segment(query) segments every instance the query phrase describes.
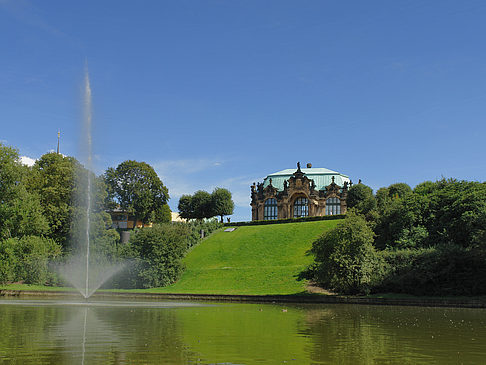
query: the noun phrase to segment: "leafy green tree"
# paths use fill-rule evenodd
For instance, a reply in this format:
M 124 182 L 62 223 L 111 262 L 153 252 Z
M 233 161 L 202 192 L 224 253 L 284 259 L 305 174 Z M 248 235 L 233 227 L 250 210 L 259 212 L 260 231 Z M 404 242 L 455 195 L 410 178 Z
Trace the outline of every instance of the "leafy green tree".
M 48 223 L 43 212 L 38 194 L 30 192 L 26 189 L 26 180 L 28 180 L 32 172 L 30 168 L 21 164 L 17 149 L 0 145 L 0 234 L 0 238 L 19 237 L 25 235 L 43 235 L 47 233 L 48 227 Z
M 382 210 L 390 203 L 391 199 L 390 197 L 388 188 L 384 187 L 383 187 L 379 189 L 378 189 L 375 195 L 377 206 L 379 210 Z
M 55 153 L 48 153 L 40 157 L 35 163 L 32 169 L 33 174 L 28 181 L 28 190 L 37 194 L 40 198 L 41 205 L 48 223 L 49 227 L 48 237 L 53 239 L 64 247 L 67 243 L 70 233 L 70 229 L 72 221 L 74 193 L 76 189 L 76 170 L 82 167 L 74 157 L 68 157 Z
M 17 239 L 7 239 L 0 242 L 0 282 L 2 284 L 15 281 L 16 275 L 15 271 L 18 264 L 16 255 L 15 254 L 15 248 L 17 244 Z
M 58 257 L 61 253 L 61 247 L 53 240 L 48 238 L 35 236 L 24 236 L 20 238 L 11 238 L 0 242 L 0 282 L 17 281 L 21 281 L 30 284 L 45 284 L 52 283 L 54 276 L 49 267 L 49 261 Z
M 383 205 L 378 205 L 378 212 L 375 223 L 374 232 L 376 233 L 375 246 L 379 249 L 391 248 L 396 249 L 400 248 L 423 247 L 428 246 L 428 232 L 425 227 L 424 218 L 428 200 L 414 194 L 406 194 L 403 199 L 397 197 L 393 198 L 389 197 L 388 203 Z
M 211 194 L 203 190 L 199 190 L 192 196 L 191 201 L 192 210 L 194 214 L 194 218 L 200 220 L 205 218 L 209 218 L 214 216 L 213 211 Z
M 131 287 L 145 288 L 166 286 L 177 280 L 183 272 L 184 267 L 182 263 L 182 259 L 188 248 L 188 239 L 190 235 L 190 231 L 188 226 L 183 224 L 169 224 L 165 223 L 137 231 L 131 238 L 129 243 L 122 249 L 125 257 L 132 259 L 132 265 L 125 274 L 123 280 L 125 285 Z
M 412 190 L 410 186 L 404 183 L 396 183 L 389 186 L 388 189 L 389 196 L 392 198 L 396 197 L 398 198 L 402 198 L 411 193 L 412 193 Z
M 0 142 L 0 202 L 3 203 L 11 198 L 11 194 L 15 194 L 13 191 L 16 185 L 20 183 L 23 177 L 23 173 L 20 161 L 18 150 L 11 147 L 5 146 Z
M 381 273 L 382 265 L 373 245 L 374 234 L 362 216 L 351 213 L 337 227 L 324 233 L 318 240 L 314 242 L 311 251 L 315 256 L 315 261 L 310 270 L 311 278 L 326 288 L 340 292 L 353 294 L 360 293 L 368 293 Z
M 165 204 L 161 206 L 154 212 L 154 222 L 161 223 L 168 223 L 172 221 L 171 209 L 170 208 L 168 204 Z
M 192 196 L 190 195 L 182 195 L 179 200 L 178 207 L 179 214 L 181 218 L 188 219 L 194 219 L 195 215 L 192 204 Z
M 128 212 L 144 223 L 157 222 L 157 219 L 165 216 L 157 213 L 162 206 L 167 204 L 169 197 L 168 190 L 164 185 L 152 167 L 148 163 L 129 160 L 118 165 L 116 169 L 109 168 L 104 175 L 109 194 L 109 201 L 115 201 L 119 203 L 120 207 Z
M 354 210 L 362 214 L 367 214 L 373 210 L 376 206 L 376 200 L 373 194 L 373 190 L 369 187 L 361 183 L 352 186 L 348 191 L 347 200 L 346 200 L 348 209 L 354 208 Z
M 429 184 L 425 185 L 421 185 L 416 188 L 416 194 L 423 197 L 427 202 L 427 208 L 424 214 L 424 224 L 428 231 L 430 244 L 450 243 L 459 245 L 464 247 L 481 246 L 485 245 L 484 239 L 486 236 L 486 183 L 442 179 L 436 182 L 434 186 Z
M 36 235 L 40 236 L 48 234 L 49 229 L 48 222 L 45 216 L 38 196 L 34 193 L 29 193 L 22 184 L 16 187 L 15 197 L 14 195 L 10 201 L 4 203 L 0 208 L 0 237 L 5 238 L 16 237 L 20 237 L 28 235 Z
M 233 204 L 231 192 L 226 189 L 222 188 L 215 188 L 211 195 L 212 216 L 220 216 L 221 220 L 221 223 L 223 223 L 223 216 L 233 214 L 234 206 L 234 202 Z

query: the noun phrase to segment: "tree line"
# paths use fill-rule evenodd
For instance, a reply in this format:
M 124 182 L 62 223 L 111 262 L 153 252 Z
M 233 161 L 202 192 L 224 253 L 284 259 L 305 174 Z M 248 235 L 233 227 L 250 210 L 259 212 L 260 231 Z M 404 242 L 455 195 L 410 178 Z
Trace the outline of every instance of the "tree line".
M 179 201 L 178 208 L 180 216 L 186 219 L 207 219 L 216 216 L 220 216 L 220 222 L 223 223 L 223 216 L 233 214 L 234 206 L 231 193 L 227 189 L 221 188 L 215 188 L 211 194 L 205 191 L 200 190 L 191 195 L 182 195 Z
M 171 224 L 171 212 L 168 205 L 169 191 L 149 164 L 130 160 L 121 163 L 115 168 L 108 168 L 104 174 L 98 176 L 87 170 L 75 158 L 55 153 L 44 154 L 30 168 L 22 163 L 17 149 L 0 144 L 0 283 L 15 282 L 55 285 L 63 284 L 62 279 L 58 276 L 51 263 L 62 263 L 71 254 L 77 250 L 85 234 L 82 222 L 86 217 L 86 176 L 90 176 L 93 191 L 90 238 L 92 250 L 114 262 L 125 260 L 132 262 L 123 282 L 111 282 L 117 286 L 145 287 L 175 281 L 182 271 L 181 259 L 189 248 L 200 240 L 199 231 L 203 228 L 208 234 L 221 225 L 211 222 L 195 222 Z M 155 227 L 134 231 L 128 245 L 119 245 L 120 237 L 119 232 L 113 228 L 109 211 L 118 208 L 144 223 L 153 223 Z M 147 239 L 159 243 L 150 248 L 146 243 Z
M 363 184 L 354 185 L 349 190 L 347 203 L 349 211 L 344 221 L 335 228 L 324 233 L 313 245 L 311 252 L 315 258 L 314 262 L 302 276 L 312 280 L 329 289 L 342 293 L 394 292 L 421 295 L 477 295 L 486 294 L 486 183 L 445 179 L 434 182 L 426 181 L 413 188 L 401 182 L 379 189 L 374 195 L 371 188 Z

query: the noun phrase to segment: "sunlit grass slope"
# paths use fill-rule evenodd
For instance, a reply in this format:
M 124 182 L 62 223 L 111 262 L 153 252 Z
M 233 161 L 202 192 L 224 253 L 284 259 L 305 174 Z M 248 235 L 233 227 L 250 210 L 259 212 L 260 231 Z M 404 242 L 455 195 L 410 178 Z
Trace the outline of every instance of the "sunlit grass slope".
M 180 293 L 228 294 L 293 294 L 305 291 L 305 282 L 297 280 L 297 275 L 312 261 L 312 257 L 306 255 L 306 251 L 311 247 L 312 242 L 326 230 L 336 226 L 340 220 L 322 221 L 239 227 L 234 232 L 217 232 L 194 248 L 185 258 L 186 270 L 178 282 L 168 287 L 154 289 L 150 291 Z

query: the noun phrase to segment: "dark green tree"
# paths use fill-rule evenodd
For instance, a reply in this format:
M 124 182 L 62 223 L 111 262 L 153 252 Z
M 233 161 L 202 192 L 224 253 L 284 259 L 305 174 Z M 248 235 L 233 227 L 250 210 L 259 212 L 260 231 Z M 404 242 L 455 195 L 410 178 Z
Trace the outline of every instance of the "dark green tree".
M 161 206 L 154 212 L 154 222 L 161 223 L 167 223 L 171 222 L 172 219 L 171 210 L 168 204 L 165 204 Z
M 311 278 L 324 287 L 342 293 L 348 293 L 352 294 L 369 292 L 380 275 L 382 266 L 379 258 L 373 246 L 374 233 L 368 225 L 363 217 L 350 212 L 346 219 L 335 228 L 324 233 L 318 240 L 314 242 L 311 251 L 315 256 L 315 261 L 310 270 Z
M 199 190 L 192 196 L 191 201 L 192 210 L 194 213 L 194 218 L 201 220 L 205 218 L 209 218 L 214 216 L 213 211 L 211 194 L 203 190 Z
M 82 168 L 78 161 L 72 157 L 68 157 L 55 153 L 49 153 L 42 156 L 35 163 L 32 169 L 33 173 L 28 182 L 28 189 L 39 196 L 44 213 L 49 225 L 49 231 L 48 236 L 63 246 L 65 246 L 69 237 L 73 213 L 73 207 L 74 193 L 76 190 L 76 171 Z
M 179 214 L 181 218 L 188 219 L 194 219 L 195 217 L 192 204 L 192 196 L 190 195 L 182 195 L 179 200 L 178 207 Z
M 104 175 L 105 181 L 108 187 L 109 201 L 114 201 L 118 203 L 122 209 L 127 211 L 131 214 L 144 223 L 157 222 L 157 219 L 162 219 L 165 215 L 157 213 L 162 206 L 167 204 L 169 197 L 168 190 L 164 185 L 152 167 L 148 163 L 129 160 L 119 164 L 116 169 L 109 168 Z
M 412 189 L 411 188 L 408 184 L 404 183 L 397 183 L 390 185 L 388 188 L 388 193 L 391 198 L 402 198 L 411 193 L 412 193 Z
M 415 195 L 421 196 L 423 200 L 427 203 L 424 213 L 424 224 L 429 233 L 429 239 L 430 245 L 436 245 L 442 243 L 447 243 L 456 244 L 464 247 L 481 246 L 486 245 L 484 241 L 486 237 L 486 183 L 473 182 L 467 181 L 460 181 L 452 179 L 443 179 L 432 184 L 426 183 L 418 185 L 415 190 Z
M 167 223 L 136 231 L 127 246 L 122 248 L 124 254 L 127 258 L 131 258 L 133 263 L 126 273 L 126 277 L 123 281 L 122 286 L 145 288 L 166 286 L 177 280 L 183 272 L 184 267 L 181 261 L 188 248 L 188 241 L 190 234 L 190 229 L 188 225 L 182 224 L 167 224 Z
M 362 214 L 367 214 L 373 210 L 376 206 L 376 200 L 373 194 L 373 190 L 369 187 L 361 183 L 353 185 L 348 191 L 347 200 L 347 207 L 351 209 L 352 207 L 356 211 Z
M 223 223 L 223 216 L 233 214 L 234 206 L 231 193 L 229 190 L 222 188 L 215 188 L 211 194 L 212 216 L 220 216 L 221 220 L 221 223 Z
M 0 145 L 0 238 L 20 237 L 26 235 L 45 235 L 48 231 L 48 222 L 43 213 L 43 209 L 41 206 L 39 195 L 34 192 L 27 191 L 26 182 L 32 173 L 31 169 L 21 164 L 18 151 L 10 147 Z

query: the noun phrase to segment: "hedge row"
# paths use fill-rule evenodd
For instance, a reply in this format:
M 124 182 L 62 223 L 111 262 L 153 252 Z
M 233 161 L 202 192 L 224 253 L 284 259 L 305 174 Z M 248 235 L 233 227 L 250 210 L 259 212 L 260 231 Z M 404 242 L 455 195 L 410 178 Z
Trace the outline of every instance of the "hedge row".
M 309 217 L 293 218 L 273 220 L 261 220 L 244 222 L 224 223 L 224 226 L 228 227 L 241 226 L 265 225 L 271 224 L 294 223 L 306 222 L 315 221 L 328 220 L 345 219 L 344 213 L 339 215 L 315 216 Z

